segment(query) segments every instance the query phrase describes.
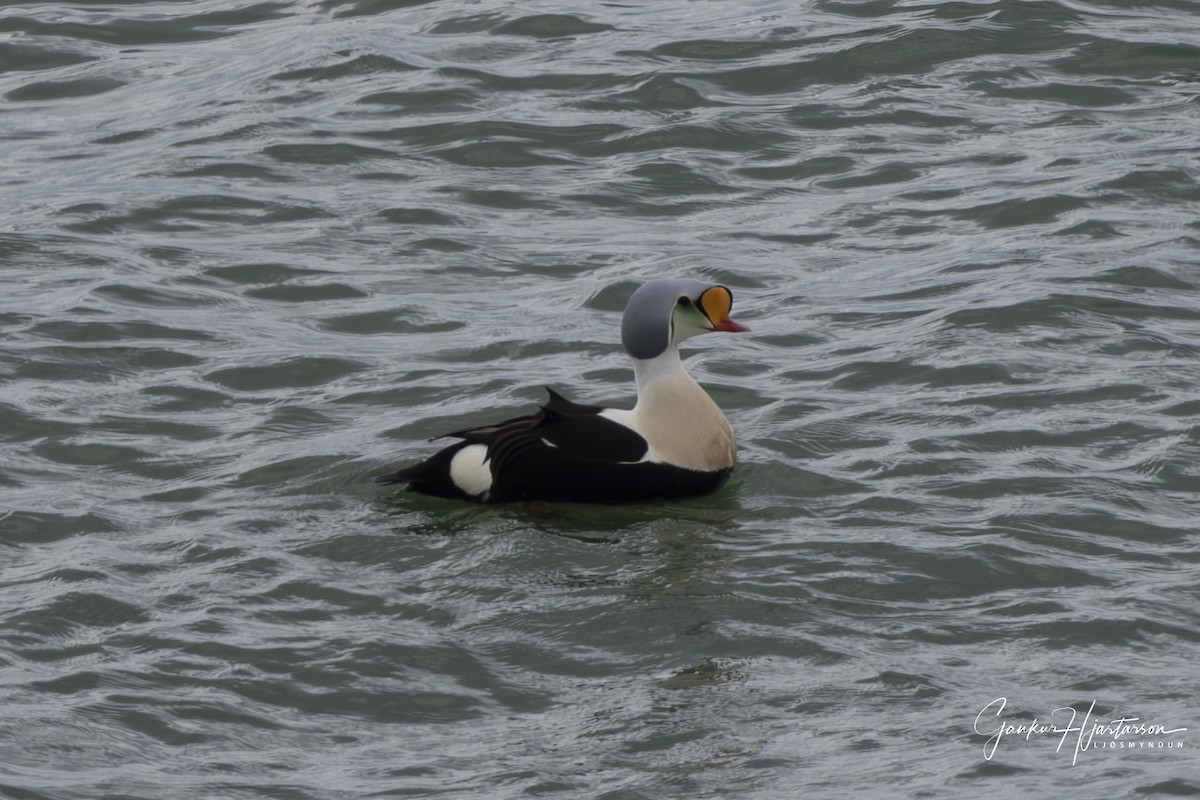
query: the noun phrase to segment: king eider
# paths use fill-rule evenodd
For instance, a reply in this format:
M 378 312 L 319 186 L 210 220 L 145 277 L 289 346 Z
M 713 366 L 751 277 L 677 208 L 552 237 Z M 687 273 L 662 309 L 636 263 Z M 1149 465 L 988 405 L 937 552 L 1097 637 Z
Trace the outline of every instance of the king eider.
M 380 484 L 407 484 L 410 490 L 430 495 L 489 503 L 540 501 L 615 503 L 693 496 L 715 491 L 730 475 L 736 459 L 735 437 L 721 409 L 684 369 L 676 346 L 689 337 L 712 331 L 743 332 L 749 329 L 728 317 L 733 298 L 728 288 L 690 279 L 663 278 L 649 281 L 632 293 L 621 325 L 622 345 L 633 362 L 638 398 L 632 411 L 573 403 L 548 387 L 549 401 L 534 414 L 443 435 L 461 440 L 420 463 L 375 479 Z

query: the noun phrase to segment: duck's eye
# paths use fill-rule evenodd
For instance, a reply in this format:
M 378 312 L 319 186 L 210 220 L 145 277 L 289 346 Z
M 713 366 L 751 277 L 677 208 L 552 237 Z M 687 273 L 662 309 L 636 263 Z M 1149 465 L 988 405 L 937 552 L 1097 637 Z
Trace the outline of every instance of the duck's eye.
M 693 301 L 687 296 L 679 297 L 677 304 L 678 305 L 685 308 L 689 307 L 693 305 Z

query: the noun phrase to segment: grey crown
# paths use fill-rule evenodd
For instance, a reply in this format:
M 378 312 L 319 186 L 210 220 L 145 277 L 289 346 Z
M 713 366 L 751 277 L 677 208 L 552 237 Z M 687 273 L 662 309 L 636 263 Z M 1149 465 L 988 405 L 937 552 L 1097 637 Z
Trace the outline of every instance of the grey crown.
M 687 296 L 696 303 L 709 285 L 699 280 L 678 278 L 661 278 L 649 281 L 637 289 L 629 299 L 622 321 L 621 329 L 622 343 L 625 350 L 631 357 L 639 359 L 650 359 L 662 354 L 670 344 L 672 314 L 676 304 L 681 297 Z

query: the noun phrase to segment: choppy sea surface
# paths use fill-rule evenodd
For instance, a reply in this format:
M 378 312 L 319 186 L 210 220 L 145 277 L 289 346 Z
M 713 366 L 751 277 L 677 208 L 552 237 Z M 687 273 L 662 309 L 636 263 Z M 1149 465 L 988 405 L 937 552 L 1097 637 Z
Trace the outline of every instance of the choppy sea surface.
M 1190 0 L 615 2 L 328 0 L 85 2 L 5 3 L 0 14 L 0 796 L 22 800 L 204 798 L 811 798 L 1200 796 L 1200 6 Z M 625 507 L 480 507 L 378 489 L 370 477 L 433 452 L 436 433 L 531 410 L 549 383 L 581 402 L 629 405 L 633 379 L 616 337 L 620 311 L 636 284 L 663 273 L 726 283 L 750 335 L 702 337 L 687 344 L 689 368 L 725 409 L 740 440 L 739 470 L 718 494 L 692 501 Z

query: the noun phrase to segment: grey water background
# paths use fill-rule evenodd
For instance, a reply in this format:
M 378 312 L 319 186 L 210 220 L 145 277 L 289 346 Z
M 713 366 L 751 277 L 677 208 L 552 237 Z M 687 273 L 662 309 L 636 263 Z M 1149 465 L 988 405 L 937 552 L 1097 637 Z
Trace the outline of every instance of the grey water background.
M 961 1 L 559 2 L 348 0 L 85 2 L 5 3 L 0 21 L 0 795 L 11 798 L 744 797 L 1198 796 L 1200 735 L 1200 424 L 1200 7 L 1194 2 Z M 696 501 L 634 507 L 486 508 L 377 490 L 371 476 L 432 452 L 431 435 L 532 408 L 548 382 L 583 402 L 631 403 L 632 379 L 615 334 L 625 298 L 642 279 L 664 273 L 727 283 L 750 334 L 689 342 L 689 367 L 725 409 L 740 439 L 741 465 L 722 492 Z M 1005 721 L 1027 724 L 1065 706 L 1182 729 L 1153 748 L 1077 750 L 1054 735 L 1006 736 L 988 760 L 976 716 L 1003 696 Z

